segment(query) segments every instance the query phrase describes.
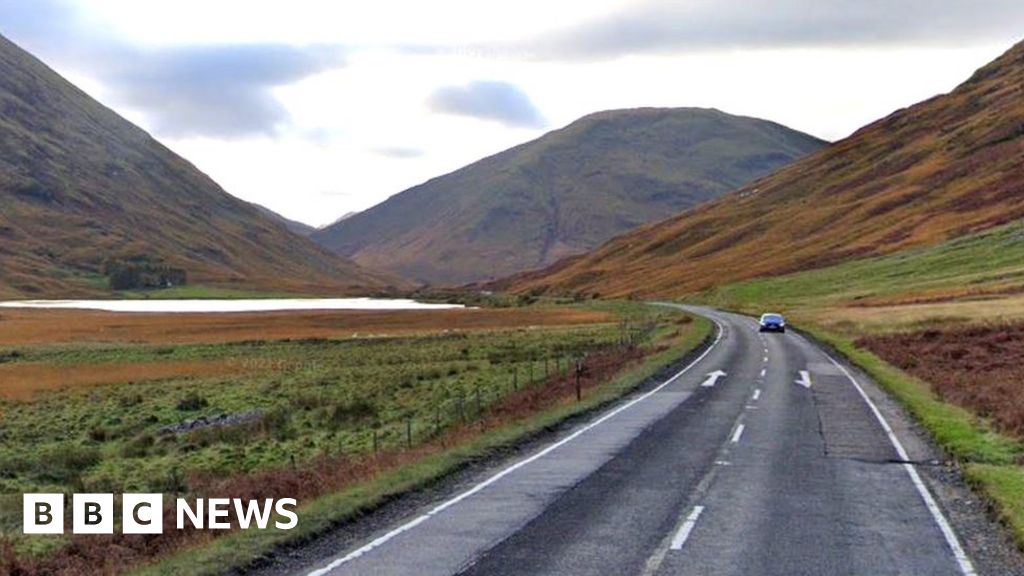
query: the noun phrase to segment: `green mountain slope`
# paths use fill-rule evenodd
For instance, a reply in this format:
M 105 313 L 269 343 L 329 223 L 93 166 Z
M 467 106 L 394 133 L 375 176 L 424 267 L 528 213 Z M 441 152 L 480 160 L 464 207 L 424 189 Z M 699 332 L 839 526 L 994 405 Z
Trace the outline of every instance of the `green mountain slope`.
M 389 275 L 371 273 L 294 234 L 259 213 L 256 208 L 225 193 L 216 183 L 141 130 L 86 95 L 25 51 L 0 36 L 0 298 L 40 296 L 58 297 L 102 292 L 107 284 L 102 275 L 105 261 L 135 259 L 184 270 L 190 283 L 210 283 L 243 288 L 327 292 L 360 292 L 381 289 L 391 282 Z
M 914 248 L 882 256 L 853 260 L 832 266 L 777 276 L 754 279 L 716 287 L 701 296 L 708 301 L 734 308 L 749 304 L 770 303 L 777 308 L 788 310 L 800 307 L 850 306 L 871 307 L 894 304 L 917 304 L 986 299 L 1024 294 L 1024 221 L 1017 222 L 975 234 L 959 237 L 938 245 Z
M 558 259 L 596 247 L 614 235 L 707 201 L 822 147 L 825 142 L 774 123 L 702 109 L 637 109 L 601 112 L 583 118 L 566 127 L 400 193 L 381 204 L 313 234 L 313 238 L 333 250 L 360 263 L 431 283 L 460 283 L 494 278 L 552 263 Z

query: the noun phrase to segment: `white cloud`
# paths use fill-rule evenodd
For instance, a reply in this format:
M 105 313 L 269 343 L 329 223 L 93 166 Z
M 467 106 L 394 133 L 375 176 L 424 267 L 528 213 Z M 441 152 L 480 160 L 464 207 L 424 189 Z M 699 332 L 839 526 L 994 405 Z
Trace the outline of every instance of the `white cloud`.
M 510 127 L 539 128 L 544 127 L 546 123 L 541 112 L 535 106 L 527 94 L 513 84 L 499 81 L 474 81 L 460 86 L 445 86 L 437 89 L 429 96 L 428 105 L 432 111 L 495 121 Z
M 766 16 L 757 21 L 772 25 L 768 40 L 740 42 L 727 24 L 741 16 L 734 1 L 701 0 L 685 3 L 617 0 L 495 3 L 470 0 L 339 2 L 304 0 L 277 2 L 182 0 L 78 0 L 76 12 L 60 1 L 0 3 L 2 31 L 170 145 L 236 195 L 313 224 L 326 224 L 345 212 L 364 209 L 406 188 L 543 133 L 538 121 L 481 122 L 477 118 L 436 112 L 430 105 L 432 95 L 485 80 L 513 87 L 555 128 L 596 110 L 641 106 L 701 106 L 766 118 L 833 140 L 893 110 L 950 89 L 1008 47 L 1005 29 L 1024 29 L 1010 17 L 988 28 L 965 16 L 971 32 L 943 42 L 937 18 L 924 18 L 897 43 L 898 23 L 879 28 L 886 38 L 871 38 L 875 24 L 861 26 L 857 35 L 820 27 L 814 11 L 833 19 L 840 7 L 869 6 L 897 16 L 920 0 L 900 0 L 890 3 L 838 0 L 826 9 L 816 0 L 804 18 L 784 25 Z M 127 52 L 111 51 L 113 61 L 76 57 L 113 46 L 129 49 L 128 54 L 198 55 L 179 59 L 140 93 L 138 77 L 128 82 L 109 72 Z M 284 68 L 264 69 L 258 56 L 199 75 L 188 63 L 209 67 L 214 54 L 261 53 L 299 54 Z M 237 107 L 242 119 L 177 112 L 181 99 L 193 103 L 214 94 L 213 104 Z M 717 36 L 699 44 L 679 33 L 712 17 Z M 344 46 L 344 60 L 316 61 L 316 46 Z M 638 39 L 637 35 L 656 23 L 663 32 Z M 172 92 L 180 82 L 195 83 L 197 91 Z M 613 16 L 629 26 L 616 31 L 607 24 Z M 983 0 L 993 7 L 1014 8 L 1004 0 Z M 799 7 L 797 0 L 781 0 L 781 7 Z M 16 6 L 16 19 L 2 12 Z M 692 11 L 685 22 L 679 10 Z

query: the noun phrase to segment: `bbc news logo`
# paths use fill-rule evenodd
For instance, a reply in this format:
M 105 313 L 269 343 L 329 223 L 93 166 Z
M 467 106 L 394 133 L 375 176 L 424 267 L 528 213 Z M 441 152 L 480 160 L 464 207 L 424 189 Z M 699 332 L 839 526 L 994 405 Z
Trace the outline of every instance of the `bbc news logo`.
M 180 530 L 190 527 L 198 529 L 230 529 L 233 521 L 241 529 L 265 529 L 271 526 L 288 531 L 298 525 L 298 517 L 295 511 L 297 501 L 293 498 L 254 500 L 221 498 L 197 499 L 194 504 L 180 498 L 175 501 L 176 528 Z M 72 534 L 114 534 L 115 502 L 113 494 L 73 494 L 71 504 Z M 160 534 L 164 532 L 163 494 L 122 494 L 120 509 L 121 532 L 125 534 Z M 61 534 L 65 532 L 64 494 L 23 494 L 23 533 L 28 534 Z

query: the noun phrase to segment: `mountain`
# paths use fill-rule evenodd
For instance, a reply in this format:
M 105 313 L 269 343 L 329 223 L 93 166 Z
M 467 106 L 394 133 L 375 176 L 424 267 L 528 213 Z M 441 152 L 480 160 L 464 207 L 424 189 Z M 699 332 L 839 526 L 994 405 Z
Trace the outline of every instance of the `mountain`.
M 359 213 L 358 211 L 350 211 L 337 218 L 329 224 L 324 225 L 316 229 L 321 230 L 339 223 Z
M 385 202 L 313 234 L 312 239 L 359 263 L 430 283 L 461 283 L 499 277 L 540 266 L 596 247 L 614 235 L 706 201 L 822 147 L 823 141 L 771 122 L 703 109 L 637 109 L 608 111 L 586 116 L 570 125 L 393 196 Z
M 249 203 L 253 206 L 265 217 L 282 225 L 293 233 L 303 237 L 307 237 L 314 232 L 317 228 L 301 222 L 289 219 L 268 208 L 256 203 Z
M 1024 217 L 1024 41 L 976 73 L 953 91 L 899 111 L 862 129 L 846 139 L 717 200 L 677 216 L 618 237 L 591 253 L 494 285 L 512 291 L 600 294 L 606 296 L 639 295 L 680 296 L 732 281 L 823 267 L 834 263 L 938 243 Z
M 256 208 L 225 193 L 215 182 L 144 132 L 94 100 L 7 39 L 0 37 L 0 297 L 59 297 L 103 292 L 112 271 L 172 271 L 175 281 L 187 274 L 188 283 L 210 283 L 241 288 L 352 293 L 383 289 L 392 281 L 390 276 L 367 271 L 294 234 L 260 214 Z

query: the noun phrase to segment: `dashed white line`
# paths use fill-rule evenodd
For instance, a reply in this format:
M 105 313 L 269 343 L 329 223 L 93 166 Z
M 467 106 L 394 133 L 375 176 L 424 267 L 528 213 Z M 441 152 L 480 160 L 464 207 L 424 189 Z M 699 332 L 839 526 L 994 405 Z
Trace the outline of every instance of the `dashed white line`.
M 760 377 L 763 378 L 766 376 L 766 368 L 763 368 L 760 373 Z
M 752 396 L 752 400 L 756 401 L 759 400 L 761 393 L 761 389 L 757 388 L 759 389 L 755 389 Z
M 704 509 L 704 506 L 695 506 L 693 510 L 674 537 L 670 546 L 672 550 L 681 550 L 688 539 L 698 520 Z
M 826 356 L 848 379 L 854 386 L 862 398 L 867 404 L 885 432 L 900 458 L 904 461 L 903 466 L 934 520 L 940 529 L 964 576 L 977 576 L 974 567 L 958 539 L 953 529 L 920 477 L 913 465 L 909 463 L 909 456 L 893 430 L 874 403 L 866 393 L 859 383 L 847 369 L 828 354 Z
M 745 424 L 739 424 L 736 428 L 731 438 L 730 442 L 734 444 L 738 443 L 745 429 Z
M 724 328 L 719 322 L 712 320 L 718 328 L 718 334 L 710 346 L 694 360 L 672 377 L 644 394 L 624 404 L 541 451 L 506 468 L 462 493 L 436 506 L 424 514 L 396 528 L 346 555 L 331 562 L 322 568 L 309 572 L 307 576 L 323 576 L 343 565 L 362 556 L 379 547 L 396 537 L 414 528 L 434 516 L 477 493 L 515 471 L 536 461 L 598 426 L 620 413 L 649 398 L 681 377 L 702 360 L 718 345 L 724 333 Z

